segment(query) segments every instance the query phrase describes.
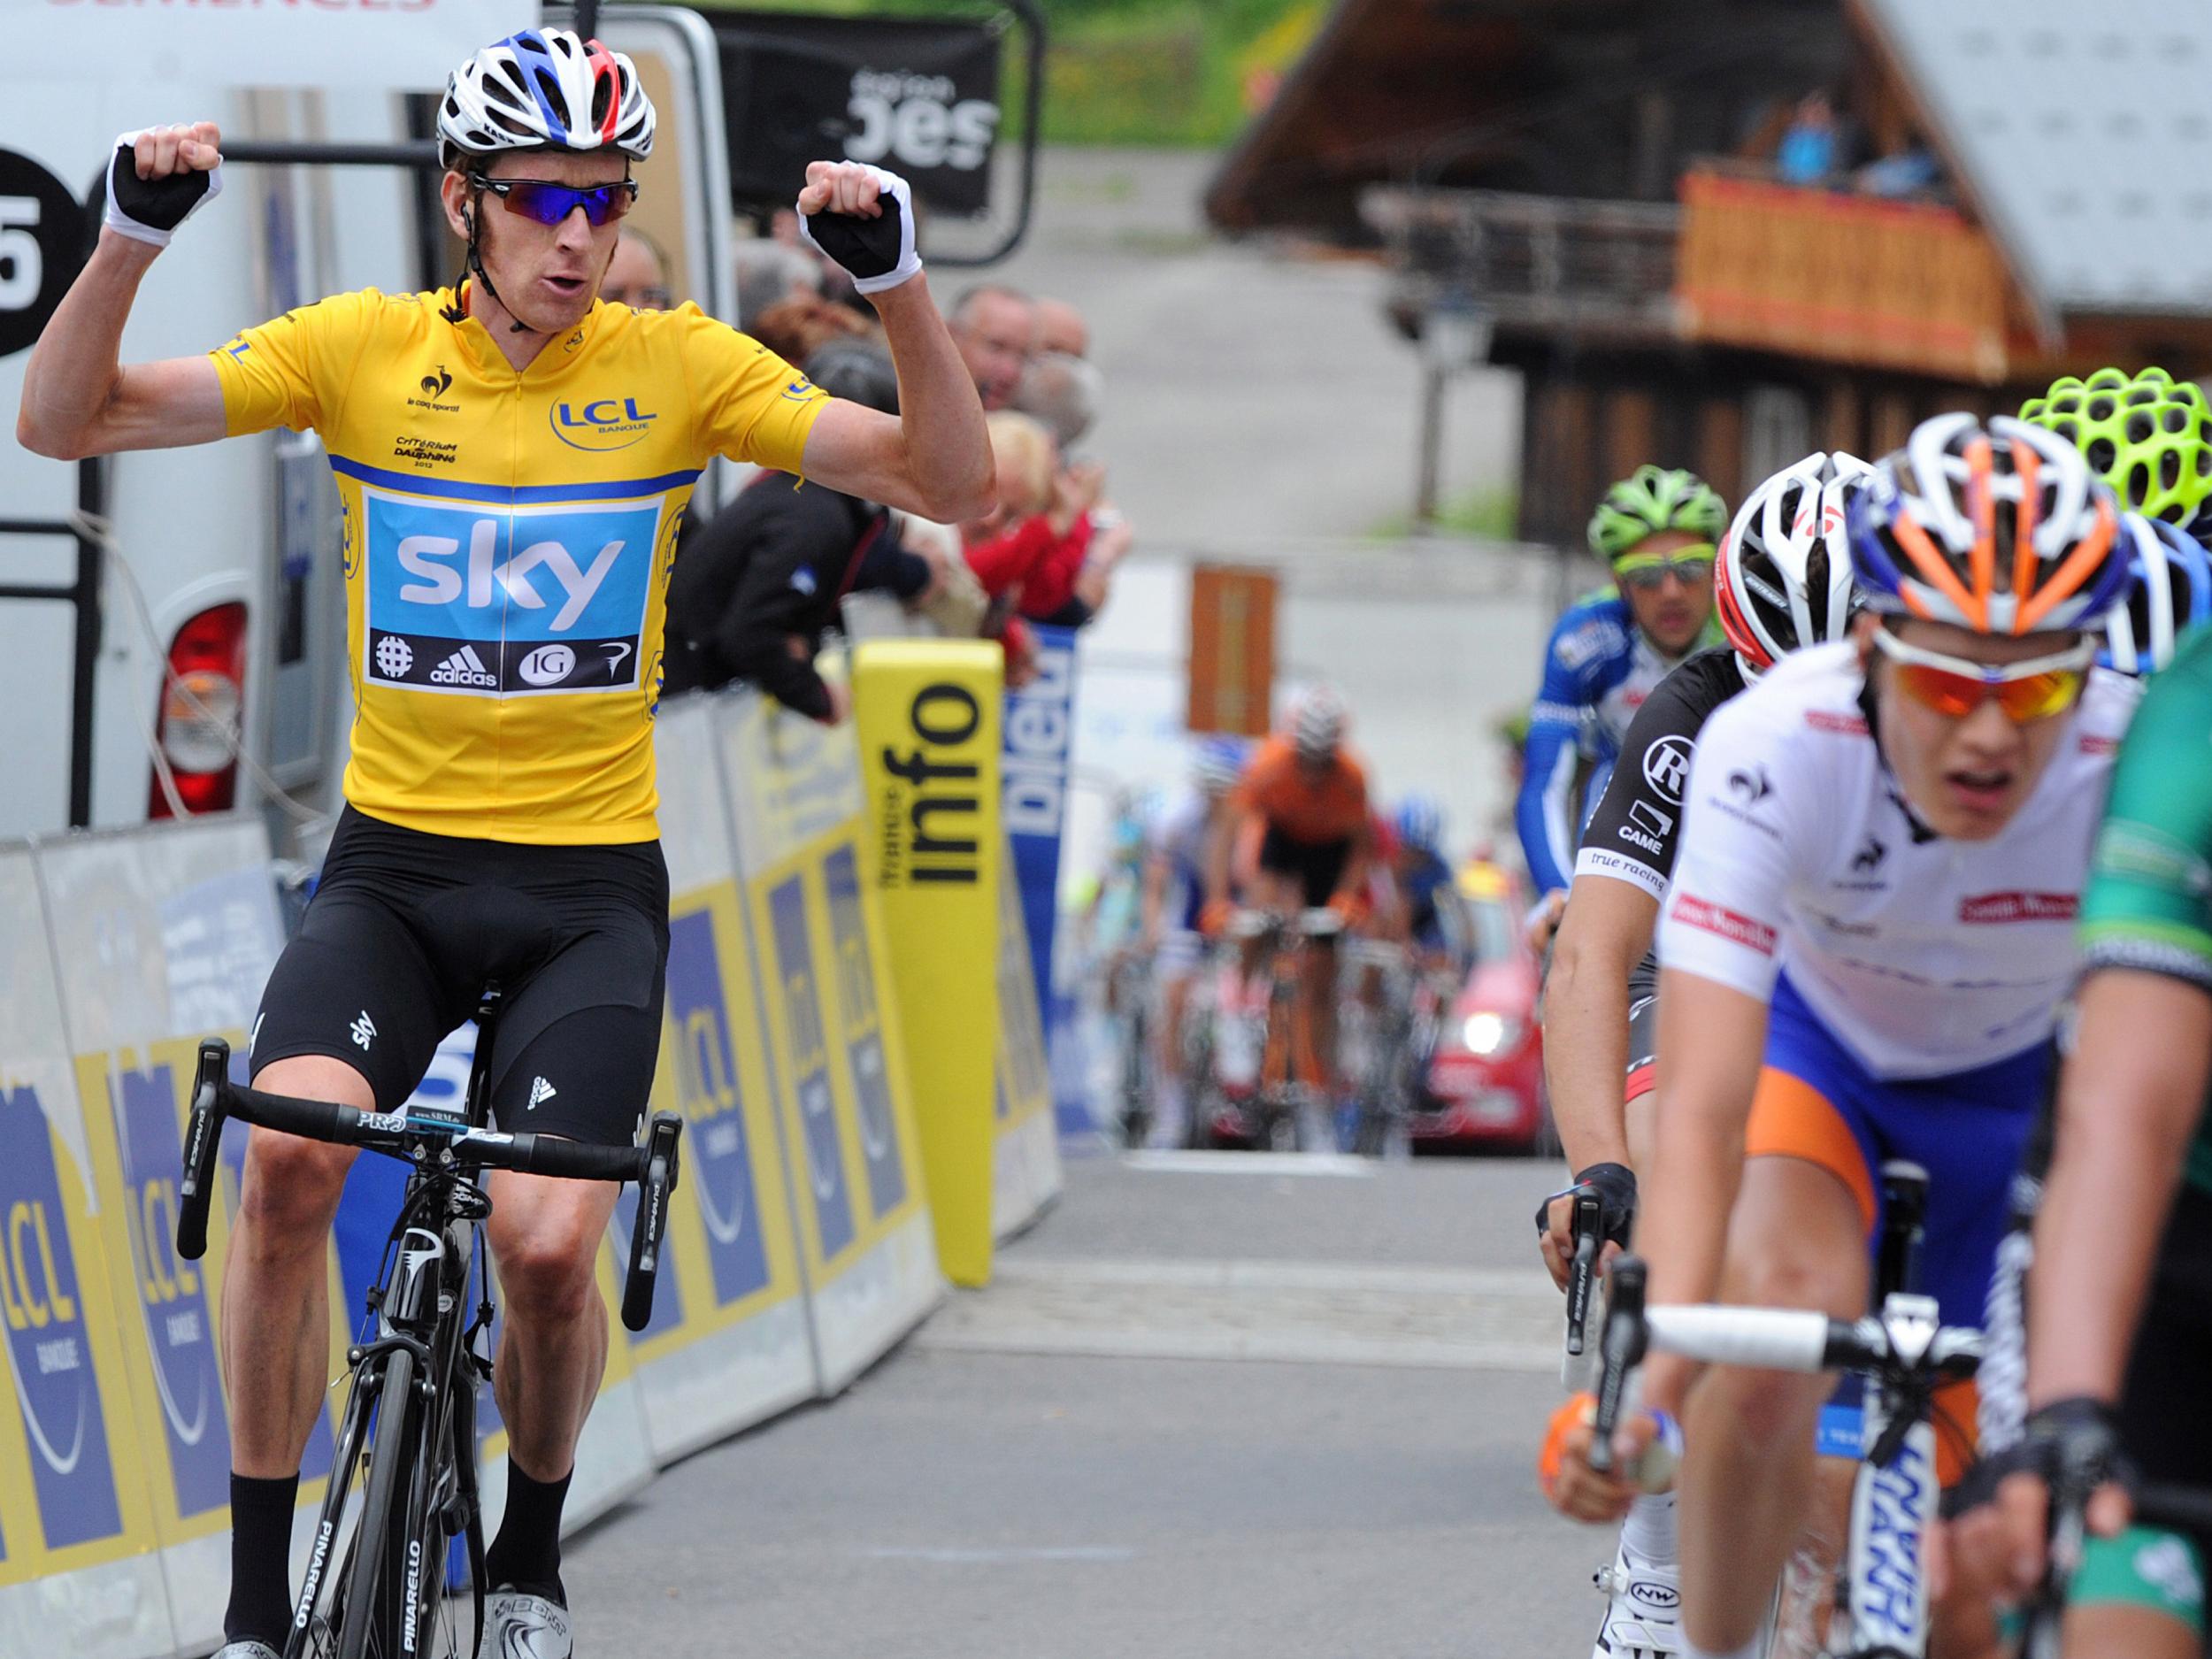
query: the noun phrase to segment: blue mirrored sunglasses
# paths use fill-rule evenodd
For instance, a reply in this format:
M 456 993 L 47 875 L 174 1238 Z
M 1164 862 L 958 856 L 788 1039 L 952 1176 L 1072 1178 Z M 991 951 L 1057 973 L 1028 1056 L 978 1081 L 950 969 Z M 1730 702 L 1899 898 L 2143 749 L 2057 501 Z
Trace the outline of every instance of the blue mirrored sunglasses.
M 493 179 L 479 174 L 473 180 L 478 188 L 500 197 L 507 211 L 547 226 L 557 226 L 580 207 L 584 211 L 588 223 L 595 228 L 625 216 L 634 204 L 638 191 L 637 181 L 626 179 L 611 184 L 580 188 L 546 180 L 518 179 Z

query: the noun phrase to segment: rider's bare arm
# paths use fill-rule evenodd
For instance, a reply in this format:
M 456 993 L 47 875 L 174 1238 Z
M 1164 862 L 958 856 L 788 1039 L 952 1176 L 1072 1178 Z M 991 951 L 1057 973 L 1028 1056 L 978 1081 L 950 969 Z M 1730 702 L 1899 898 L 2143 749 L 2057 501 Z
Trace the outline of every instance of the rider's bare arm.
M 1544 998 L 1546 1081 L 1563 1149 L 1572 1169 L 1606 1162 L 1633 1165 L 1624 1124 L 1622 1092 L 1628 1062 L 1629 977 L 1650 945 L 1658 916 L 1658 903 L 1640 887 L 1609 876 L 1578 877 L 1555 944 Z
M 806 477 L 828 488 L 951 524 L 982 518 L 994 503 L 995 472 L 982 410 L 974 385 L 929 294 L 925 275 L 871 296 L 887 335 L 898 377 L 900 413 L 896 418 L 842 400 L 831 403 L 817 419 L 806 442 L 803 461 Z
M 1373 846 L 1373 835 L 1368 821 L 1363 814 L 1360 826 L 1354 833 L 1340 879 L 1332 895 L 1332 902 L 1340 907 L 1354 902 L 1367 887 Z
M 1742 1174 L 1746 1126 L 1761 1067 L 1769 1010 L 1763 1002 L 1741 991 L 1680 970 L 1663 968 L 1661 972 L 1654 1145 L 1641 1190 L 1637 1244 L 1649 1265 L 1648 1297 L 1657 1304 L 1709 1301 L 1718 1289 L 1728 1224 Z M 1670 1356 L 1655 1356 L 1647 1367 L 1646 1402 L 1678 1414 L 1690 1369 Z
M 157 247 L 104 228 L 93 254 L 49 322 L 27 364 L 17 429 L 18 442 L 33 452 L 65 460 L 132 449 L 180 446 L 213 441 L 226 435 L 224 407 L 216 370 L 204 357 L 127 366 L 119 363 L 120 338 L 140 283 L 158 253 Z M 149 130 L 138 137 L 135 162 L 140 177 L 151 180 L 212 170 L 219 164 L 219 131 L 213 122 Z
M 2028 1326 L 2030 1405 L 2083 1395 L 2116 1402 L 2151 1279 L 2154 1259 L 2201 1112 L 2212 1063 L 2212 998 L 2196 986 L 2162 974 L 2109 968 L 2094 972 L 2082 987 L 2078 1041 L 2062 1074 L 2053 1167 L 2038 1222 L 2030 1296 L 2038 1316 Z
M 1140 938 L 1148 949 L 1156 947 L 1162 933 L 1166 905 L 1166 897 L 1171 877 L 1171 862 L 1164 853 L 1156 850 L 1148 853 L 1144 862 L 1141 901 Z

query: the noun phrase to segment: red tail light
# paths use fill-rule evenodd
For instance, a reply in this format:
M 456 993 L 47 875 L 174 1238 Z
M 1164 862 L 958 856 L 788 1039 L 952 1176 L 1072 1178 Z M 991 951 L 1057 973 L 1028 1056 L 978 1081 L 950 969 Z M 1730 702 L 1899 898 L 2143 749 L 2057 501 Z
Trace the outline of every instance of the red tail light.
M 188 813 L 224 810 L 235 803 L 238 766 L 234 754 L 242 723 L 247 611 L 243 603 L 231 602 L 196 613 L 179 629 L 168 656 L 169 674 L 159 696 L 156 736 L 174 772 L 177 792 Z M 156 819 L 173 816 L 157 774 L 150 783 L 149 817 Z

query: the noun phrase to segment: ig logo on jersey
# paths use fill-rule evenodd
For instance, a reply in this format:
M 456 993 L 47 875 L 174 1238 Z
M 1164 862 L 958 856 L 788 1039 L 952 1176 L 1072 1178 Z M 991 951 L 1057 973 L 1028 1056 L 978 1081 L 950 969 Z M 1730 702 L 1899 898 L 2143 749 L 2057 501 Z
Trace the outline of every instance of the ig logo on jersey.
M 551 643 L 532 651 L 521 660 L 518 670 L 522 679 L 531 685 L 541 687 L 556 685 L 566 680 L 575 668 L 577 659 L 574 650 L 566 644 Z

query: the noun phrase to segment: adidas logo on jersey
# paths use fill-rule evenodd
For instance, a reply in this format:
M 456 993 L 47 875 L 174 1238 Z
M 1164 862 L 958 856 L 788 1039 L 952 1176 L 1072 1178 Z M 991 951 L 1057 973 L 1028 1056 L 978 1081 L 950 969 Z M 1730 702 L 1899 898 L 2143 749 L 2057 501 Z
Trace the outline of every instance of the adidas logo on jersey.
M 533 1110 L 544 1101 L 552 1098 L 557 1093 L 555 1087 L 541 1075 L 534 1077 L 526 1108 Z
M 472 646 L 465 644 L 431 671 L 428 678 L 432 683 L 494 689 L 499 687 L 497 677 L 489 672 Z

